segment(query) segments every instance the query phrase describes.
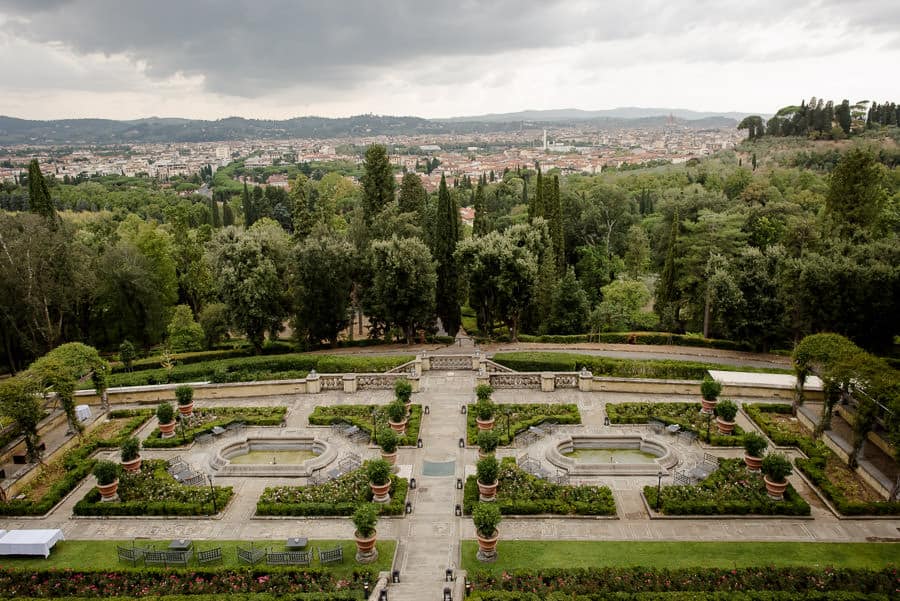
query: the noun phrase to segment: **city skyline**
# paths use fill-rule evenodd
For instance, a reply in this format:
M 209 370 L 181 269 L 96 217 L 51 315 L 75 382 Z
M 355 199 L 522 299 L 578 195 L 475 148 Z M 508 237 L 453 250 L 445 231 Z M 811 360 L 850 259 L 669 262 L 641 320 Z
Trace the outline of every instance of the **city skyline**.
M 705 111 L 768 113 L 811 96 L 879 101 L 896 95 L 896 84 L 888 75 L 900 61 L 900 5 L 876 0 L 854 3 L 852 12 L 840 1 L 805 2 L 783 7 L 773 2 L 675 5 L 653 1 L 620 4 L 577 2 L 469 2 L 462 6 L 423 6 L 413 2 L 345 2 L 325 7 L 274 1 L 259 7 L 246 2 L 142 3 L 117 7 L 95 0 L 4 1 L 0 1 L 0 77 L 4 79 L 0 113 L 26 119 L 180 117 L 210 120 L 235 115 L 251 118 L 280 119 L 306 115 L 336 117 L 368 113 L 440 118 L 489 113 L 568 108 L 595 110 L 624 106 L 673 107 Z

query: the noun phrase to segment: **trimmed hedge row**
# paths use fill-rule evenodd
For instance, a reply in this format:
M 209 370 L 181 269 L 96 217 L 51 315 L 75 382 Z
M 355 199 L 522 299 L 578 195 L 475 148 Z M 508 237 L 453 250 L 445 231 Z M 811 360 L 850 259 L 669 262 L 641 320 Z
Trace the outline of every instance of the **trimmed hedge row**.
M 256 515 L 263 516 L 347 516 L 352 515 L 362 502 L 371 502 L 372 495 L 370 490 L 366 499 L 355 502 L 310 502 L 302 503 L 268 502 L 260 500 L 257 503 Z M 408 480 L 391 475 L 392 486 L 389 503 L 377 504 L 378 514 L 395 516 L 404 514 L 408 488 Z
M 710 339 L 697 336 L 682 335 L 663 332 L 624 332 L 618 333 L 583 334 L 577 335 L 537 335 L 519 334 L 519 342 L 570 344 L 577 343 L 589 343 L 593 342 L 613 344 L 666 345 L 711 348 L 723 350 L 750 351 L 753 347 L 747 343 L 718 339 Z
M 364 581 L 375 582 L 378 576 L 372 569 L 355 568 L 349 580 L 339 580 L 332 570 L 314 568 L 296 569 L 253 568 L 249 569 L 198 568 L 190 569 L 164 569 L 146 568 L 142 570 L 58 570 L 54 569 L 26 570 L 0 568 L 0 596 L 13 598 L 26 597 L 87 597 L 100 598 L 121 597 L 136 598 L 148 596 L 190 595 L 190 599 L 196 599 L 195 595 L 231 596 L 233 592 L 250 593 L 264 593 L 270 595 L 292 595 L 302 593 L 335 593 L 347 588 L 361 589 Z
M 566 515 L 615 515 L 616 507 L 611 490 L 605 486 L 592 486 L 588 485 L 576 486 L 560 485 L 543 480 L 525 472 L 517 467 L 513 458 L 504 458 L 501 463 L 497 500 L 495 502 L 503 515 L 530 515 L 543 514 Z M 479 501 L 477 481 L 476 476 L 469 476 L 465 482 L 463 510 L 469 516 Z
M 619 359 L 585 354 L 544 352 L 510 352 L 508 353 L 496 353 L 492 358 L 495 362 L 520 372 L 574 372 L 586 368 L 595 376 L 659 379 L 669 379 L 699 381 L 706 375 L 708 370 L 715 369 L 732 371 L 736 369 L 746 372 L 775 373 L 790 373 L 789 369 L 736 367 L 732 365 L 670 360 L 645 360 Z
M 99 449 L 120 446 L 123 440 L 128 437 L 149 419 L 152 414 L 152 410 L 120 410 L 110 412 L 110 417 L 115 418 L 132 417 L 116 438 L 108 439 L 100 439 L 88 436 L 82 443 L 66 452 L 61 459 L 66 474 L 53 485 L 41 499 L 36 501 L 27 499 L 20 500 L 12 499 L 0 503 L 0 515 L 13 516 L 21 515 L 26 516 L 45 515 L 79 484 L 92 470 L 96 461 L 90 456 Z
M 869 594 L 845 591 L 828 592 L 760 591 L 738 592 L 657 592 L 635 593 L 622 592 L 581 595 L 573 595 L 566 592 L 553 592 L 546 596 L 528 592 L 485 591 L 476 593 L 468 598 L 472 601 L 887 601 L 891 598 L 888 594 L 874 593 Z
M 333 405 L 331 406 L 316 406 L 308 419 L 310 425 L 326 426 L 341 423 L 347 423 L 353 425 L 366 432 L 371 439 L 373 434 L 372 411 L 376 410 L 376 423 L 379 431 L 388 427 L 388 419 L 386 411 L 386 405 Z M 399 445 L 416 446 L 420 429 L 422 414 L 422 404 L 411 404 L 405 436 L 399 437 Z
M 577 405 L 571 403 L 563 404 L 542 404 L 538 403 L 520 404 L 505 404 L 496 404 L 494 431 L 499 435 L 501 445 L 505 446 L 511 444 L 515 436 L 531 427 L 550 421 L 560 424 L 581 424 L 581 417 Z M 467 409 L 467 444 L 476 444 L 478 431 L 476 420 L 475 404 L 468 404 Z M 507 436 L 507 427 L 504 411 L 510 411 L 509 436 Z
M 795 466 L 812 481 L 841 514 L 848 516 L 859 515 L 900 515 L 900 502 L 883 501 L 865 502 L 847 499 L 842 489 L 828 478 L 826 468 L 828 461 L 841 461 L 824 443 L 815 441 L 812 437 L 786 432 L 776 427 L 766 415 L 772 413 L 785 415 L 793 412 L 790 404 L 749 404 L 744 407 L 746 412 L 777 446 L 797 446 L 808 458 L 795 460 Z
M 414 355 L 378 356 L 335 355 L 293 353 L 280 355 L 240 357 L 177 365 L 169 372 L 162 368 L 112 374 L 109 386 L 132 386 L 203 381 L 224 382 L 240 382 L 305 377 L 311 369 L 321 373 L 382 373 L 414 359 Z M 90 382 L 86 382 L 83 387 L 88 388 L 92 386 Z
M 359 601 L 360 595 L 349 592 L 315 593 L 302 593 L 284 596 L 265 593 L 228 593 L 227 597 L 228 601 Z M 222 594 L 184 594 L 180 595 L 148 596 L 140 596 L 141 601 L 221 601 Z M 70 601 L 83 601 L 84 597 L 17 597 L 17 601 Z M 106 601 L 134 601 L 134 597 L 109 597 Z
M 892 595 L 897 589 L 898 568 L 874 570 L 821 567 L 768 567 L 747 568 L 706 568 L 658 569 L 643 567 L 525 570 L 506 571 L 499 574 L 483 570 L 475 570 L 467 575 L 475 590 L 530 591 L 544 598 L 555 591 L 564 592 L 570 595 L 587 595 L 618 592 L 639 593 L 670 591 L 692 591 L 718 593 L 745 593 L 749 591 L 779 591 L 797 593 L 828 592 L 843 592 Z
M 214 427 L 226 427 L 232 423 L 241 422 L 246 425 L 263 426 L 277 426 L 282 423 L 287 411 L 287 407 L 217 407 L 211 408 L 195 409 L 195 414 L 202 415 L 209 413 L 219 416 L 214 420 L 207 422 L 196 428 L 186 428 L 183 439 L 180 429 L 176 429 L 174 438 L 163 439 L 158 428 L 154 429 L 143 442 L 143 446 L 147 448 L 173 448 L 193 442 L 197 436 L 211 433 Z

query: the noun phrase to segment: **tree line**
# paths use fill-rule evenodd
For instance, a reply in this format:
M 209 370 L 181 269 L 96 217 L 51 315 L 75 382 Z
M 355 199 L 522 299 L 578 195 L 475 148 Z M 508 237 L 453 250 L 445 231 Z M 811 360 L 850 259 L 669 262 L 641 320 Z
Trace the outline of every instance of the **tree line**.
M 748 139 L 754 140 L 764 136 L 782 137 L 789 136 L 807 136 L 816 139 L 842 139 L 873 128 L 900 125 L 900 107 L 894 102 L 886 102 L 879 104 L 874 101 L 863 100 L 852 104 L 846 98 L 836 105 L 834 101 L 813 97 L 807 103 L 805 99 L 798 105 L 791 105 L 780 108 L 773 117 L 765 121 L 758 115 L 747 116 L 739 123 L 738 129 L 748 129 Z

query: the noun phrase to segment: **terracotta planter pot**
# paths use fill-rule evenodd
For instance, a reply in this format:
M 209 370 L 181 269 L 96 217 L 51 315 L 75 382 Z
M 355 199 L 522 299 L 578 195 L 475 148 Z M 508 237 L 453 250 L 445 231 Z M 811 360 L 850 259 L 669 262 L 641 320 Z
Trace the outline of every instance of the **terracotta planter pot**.
M 745 454 L 743 459 L 744 459 L 745 464 L 749 470 L 755 472 L 759 472 L 761 467 L 762 462 L 762 458 L 756 457 L 749 455 Z
M 496 549 L 499 536 L 498 530 L 497 532 L 496 529 L 492 537 L 484 537 L 476 531 L 476 535 L 479 547 L 479 550 L 476 556 L 479 561 L 486 562 L 491 562 L 495 561 L 497 557 L 497 553 Z
M 400 422 L 395 422 L 391 420 L 387 420 L 391 429 L 400 435 L 405 435 L 406 426 L 409 420 L 405 419 Z
M 476 418 L 476 423 L 479 431 L 485 431 L 492 430 L 494 426 L 495 422 L 495 418 L 491 418 L 490 420 L 483 420 Z
M 708 414 L 713 413 L 717 404 L 718 400 L 709 401 L 705 399 L 701 399 L 701 413 Z
M 479 447 L 478 454 L 478 459 L 482 459 L 489 456 L 494 456 L 496 452 L 487 452 L 489 453 L 482 452 L 480 448 Z
M 119 481 L 117 478 L 115 481 L 107 485 L 102 485 L 98 484 L 97 487 L 101 495 L 101 502 L 111 502 L 118 501 L 117 488 L 118 490 Z
M 376 546 L 376 542 L 377 532 L 373 532 L 372 536 L 367 538 L 361 537 L 357 531 L 355 534 L 355 541 L 357 548 L 356 561 L 360 563 L 372 563 L 378 559 L 378 552 Z
M 407 414 L 408 416 L 412 414 L 411 413 L 412 401 L 410 401 L 404 404 L 406 408 Z
M 371 489 L 373 493 L 373 502 L 380 503 L 387 503 L 391 500 L 389 494 L 391 486 L 391 482 L 390 481 L 383 485 L 377 485 L 373 483 L 369 483 Z
M 725 421 L 717 417 L 716 421 L 719 433 L 726 435 L 730 434 L 734 431 L 735 423 L 734 421 Z
M 126 472 L 133 473 L 139 472 L 142 464 L 142 459 L 140 455 L 133 460 L 126 462 L 124 460 L 121 464 Z
M 396 464 L 397 458 L 397 452 L 396 450 L 392 453 L 385 453 L 383 450 L 381 453 L 381 458 L 383 459 L 393 466 L 397 465 Z
M 783 495 L 788 485 L 787 481 L 779 483 L 773 482 L 766 476 L 764 476 L 764 480 L 766 487 L 768 496 L 774 500 L 783 500 Z
M 181 414 L 186 417 L 190 417 L 193 415 L 193 411 L 194 403 L 192 402 L 187 405 L 178 405 L 178 409 Z
M 171 423 L 167 424 L 159 424 L 158 427 L 161 434 L 161 438 L 173 438 L 176 426 L 176 421 L 172 421 Z
M 491 502 L 496 500 L 496 496 L 498 485 L 498 481 L 488 485 L 483 484 L 479 481 L 476 482 L 479 490 L 479 500 L 483 502 Z

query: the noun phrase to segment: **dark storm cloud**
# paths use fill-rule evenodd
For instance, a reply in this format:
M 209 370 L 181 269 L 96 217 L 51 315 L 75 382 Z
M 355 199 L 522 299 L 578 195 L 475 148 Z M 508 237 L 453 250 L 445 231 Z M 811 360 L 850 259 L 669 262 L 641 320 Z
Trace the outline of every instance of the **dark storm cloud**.
M 13 20 L 5 27 L 9 34 L 40 43 L 57 43 L 77 53 L 123 54 L 145 65 L 149 76 L 162 79 L 176 74 L 203 75 L 209 91 L 252 97 L 295 86 L 339 88 L 370 80 L 392 68 L 399 74 L 448 57 L 477 57 L 521 50 L 575 46 L 587 42 L 647 39 L 650 45 L 661 36 L 704 36 L 707 29 L 724 27 L 775 28 L 791 19 L 813 29 L 836 23 L 861 30 L 900 31 L 900 14 L 894 1 L 865 0 L 865 15 L 854 4 L 852 13 L 835 1 L 817 2 L 813 8 L 780 2 L 653 2 L 535 1 L 517 0 L 430 2 L 403 0 L 363 0 L 320 2 L 213 0 L 164 0 L 133 2 L 93 0 L 0 0 L 0 13 Z M 693 53 L 690 44 L 680 44 L 681 59 L 732 61 L 762 49 L 731 48 L 720 56 L 711 56 L 701 43 Z M 471 72 L 478 72 L 478 61 L 472 61 Z M 660 58 L 667 58 L 664 48 L 657 48 Z

